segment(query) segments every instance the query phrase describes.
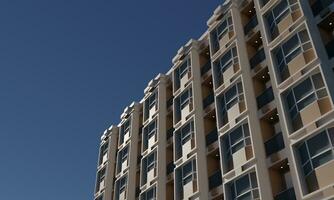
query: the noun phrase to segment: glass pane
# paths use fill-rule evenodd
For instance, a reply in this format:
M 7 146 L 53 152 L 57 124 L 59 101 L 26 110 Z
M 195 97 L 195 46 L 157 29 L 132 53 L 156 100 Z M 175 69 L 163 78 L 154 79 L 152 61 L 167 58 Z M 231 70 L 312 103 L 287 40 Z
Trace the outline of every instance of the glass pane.
M 292 52 L 292 50 L 296 48 L 299 44 L 299 40 L 297 34 L 295 35 L 286 42 L 284 43 L 282 47 L 283 49 L 284 55 L 287 55 Z
M 328 96 L 327 93 L 326 88 L 322 88 L 324 89 L 319 89 L 321 90 L 317 91 L 317 98 L 320 99 L 325 97 Z
M 233 146 L 232 147 L 232 153 L 234 153 L 238 151 L 240 149 L 244 147 L 244 141 L 243 140 Z
M 315 94 L 313 92 L 312 94 L 305 98 L 297 104 L 298 108 L 299 112 L 300 111 L 316 100 Z
M 180 99 L 181 105 L 187 101 L 189 97 L 189 93 L 190 92 L 186 91 L 182 93 L 180 97 Z
M 307 32 L 308 31 L 305 30 L 301 31 L 298 33 L 302 43 L 304 43 L 308 41 L 309 41 L 309 37 Z
M 332 146 L 334 146 L 334 128 L 330 128 L 329 130 L 328 128 L 329 138 L 330 136 Z
M 308 146 L 311 157 L 312 157 L 318 154 L 323 151 L 329 147 L 330 147 L 329 144 L 328 137 L 325 131 L 317 135 L 307 141 Z
M 296 48 L 298 49 L 292 50 L 294 51 L 290 53 L 286 58 L 286 63 L 289 63 L 291 61 L 297 56 L 301 53 L 301 47 Z
M 315 88 L 317 89 L 321 88 L 325 86 L 321 75 L 320 73 L 313 75 L 312 78 Z
M 252 188 L 254 188 L 258 187 L 256 175 L 256 173 L 254 172 L 250 174 L 252 186 Z
M 288 4 L 286 0 L 282 0 L 273 10 L 273 13 L 275 16 L 276 17 L 279 15 L 287 8 Z
M 192 162 L 191 162 L 187 163 L 187 164 L 183 166 L 183 176 L 182 174 L 183 178 L 190 174 L 192 171 Z
M 303 169 L 304 175 L 308 175 L 312 170 L 312 167 L 310 162 L 307 163 L 307 164 L 303 166 Z
M 224 30 L 227 26 L 227 20 L 224 20 L 221 25 L 218 26 L 217 31 L 218 35 L 220 35 Z
M 234 86 L 231 86 L 233 87 L 229 89 L 225 94 L 226 102 L 232 101 L 230 100 L 233 99 L 237 94 L 237 89 L 235 84 Z
M 306 163 L 309 159 L 308 152 L 307 153 L 306 143 L 304 142 L 298 149 L 299 155 L 301 160 L 301 164 L 302 164 Z
M 243 133 L 242 126 L 239 127 L 230 133 L 231 146 L 232 145 L 233 145 L 239 141 L 243 138 Z
M 302 98 L 309 94 L 309 93 L 314 90 L 313 89 L 312 84 L 310 79 L 309 78 L 305 80 L 295 87 L 294 88 L 293 90 L 295 95 L 296 101 L 298 101 Z
M 324 164 L 333 159 L 333 154 L 332 150 L 330 150 L 312 159 L 312 163 L 314 168 L 318 167 Z
M 237 200 L 252 200 L 253 199 L 252 196 L 251 192 L 249 192 L 237 198 Z
M 294 105 L 295 107 L 295 102 L 293 94 L 294 93 L 290 91 L 287 96 L 286 98 L 287 100 L 288 108 L 291 109 Z
M 249 177 L 250 176 L 246 175 L 241 178 L 237 180 L 236 179 L 235 185 L 236 183 L 236 187 L 237 195 L 239 195 L 247 191 L 251 188 L 250 186 Z

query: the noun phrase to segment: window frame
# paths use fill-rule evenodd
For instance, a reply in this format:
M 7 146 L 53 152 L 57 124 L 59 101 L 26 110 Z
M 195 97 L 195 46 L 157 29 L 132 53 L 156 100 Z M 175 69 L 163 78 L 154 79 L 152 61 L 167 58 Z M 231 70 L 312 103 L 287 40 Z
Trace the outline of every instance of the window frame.
M 315 101 L 317 101 L 327 97 L 328 93 L 325 85 L 321 86 L 317 89 L 314 79 L 315 76 L 320 75 L 322 81 L 324 84 L 324 80 L 322 75 L 319 71 L 319 73 L 313 74 L 309 76 L 294 86 L 287 92 L 285 96 L 285 100 L 288 102 L 288 96 L 292 94 L 293 105 L 290 107 L 289 103 L 287 103 L 287 110 L 292 121 L 296 119 L 302 111 L 308 107 L 309 105 Z M 308 80 L 311 82 L 312 86 L 312 90 L 306 92 L 308 93 L 304 94 L 303 94 L 302 98 L 298 100 L 296 98 L 295 92 L 294 90 L 299 86 Z M 312 96 L 313 96 L 313 100 L 306 105 L 305 105 L 300 109 L 298 104 L 302 103 L 303 101 L 308 99 L 308 98 Z M 319 94 L 320 92 L 324 92 L 325 90 L 325 94 Z M 319 95 L 324 95 L 322 96 Z
M 186 124 L 182 127 L 181 127 L 180 131 L 181 137 L 181 145 L 183 145 L 187 142 L 192 139 L 195 132 L 194 123 L 195 122 L 191 121 L 190 122 Z M 189 126 L 189 131 L 186 132 L 185 129 L 187 129 L 188 127 Z
M 231 194 L 233 200 L 237 200 L 242 197 L 250 193 L 250 194 L 253 199 L 254 193 L 254 191 L 257 191 L 258 193 L 259 187 L 257 179 L 256 172 L 255 171 L 243 175 L 234 180 L 232 180 L 229 184 L 229 186 Z M 247 190 L 243 191 L 242 193 L 238 194 L 237 182 L 244 178 L 247 177 L 248 181 L 248 186 Z M 255 178 L 255 180 L 251 177 L 254 176 Z M 232 188 L 233 190 L 233 191 L 231 190 Z M 253 182 L 254 181 L 256 182 Z
M 249 123 L 243 123 L 231 131 L 227 133 L 223 137 L 223 141 L 227 141 L 228 142 L 227 147 L 223 148 L 225 152 L 224 154 L 225 154 L 227 158 L 226 159 L 227 162 L 232 159 L 232 155 L 239 150 L 243 148 L 251 145 L 252 143 L 250 135 Z M 242 137 L 232 143 L 231 136 L 234 132 L 235 135 L 238 130 L 240 130 L 242 134 Z M 236 149 L 235 147 L 238 147 L 242 142 L 242 146 L 240 148 Z
M 187 105 L 191 103 L 193 97 L 192 94 L 192 87 L 190 87 L 188 88 L 180 94 L 179 98 L 180 110 L 181 110 L 187 106 Z M 181 97 L 186 94 L 187 94 L 187 96 L 183 101 Z
M 222 109 L 223 117 L 227 112 L 227 111 L 237 103 L 239 103 L 243 101 L 244 99 L 244 95 L 243 86 L 241 81 L 240 81 L 236 83 L 227 90 L 220 96 L 221 98 Z M 235 95 L 231 98 L 230 97 L 228 103 L 227 101 L 226 94 L 233 89 L 237 90 L 236 91 Z M 236 103 L 233 103 L 234 102 Z
M 313 171 L 329 162 L 334 159 L 334 144 L 331 138 L 330 134 L 333 134 L 329 131 L 333 131 L 334 127 L 332 127 L 324 130 L 306 139 L 297 145 L 297 151 L 299 158 L 299 163 L 302 170 L 303 177 L 307 177 L 313 173 Z M 328 147 L 327 147 L 319 152 L 312 156 L 309 149 L 309 145 L 308 142 L 316 137 L 322 135 L 320 134 L 325 134 L 328 141 Z M 332 158 L 324 163 L 318 166 L 314 167 L 314 162 L 313 164 L 314 159 L 315 159 L 331 151 Z M 301 149 L 303 145 L 305 145 L 306 155 L 307 159 L 303 162 L 302 163 L 300 149 Z M 310 167 L 308 172 L 306 174 L 307 165 Z
M 119 183 L 119 194 L 120 194 L 125 191 L 126 191 L 127 187 L 127 175 L 123 176 L 125 177 L 120 178 Z
M 275 48 L 274 53 L 273 52 L 276 62 L 276 68 L 280 74 L 281 76 L 284 72 L 284 71 L 288 69 L 288 64 L 296 57 L 300 54 L 305 52 L 313 48 L 312 42 L 311 42 L 309 34 L 307 30 L 303 29 L 304 30 L 299 31 L 294 34 L 282 44 L 279 46 Z M 288 54 L 285 49 L 285 47 L 288 43 L 289 42 L 293 40 L 296 36 L 298 41 L 293 47 L 289 49 Z M 307 38 L 304 42 L 303 39 L 302 34 L 306 34 Z M 278 58 L 280 53 L 281 58 Z
M 278 25 L 286 16 L 299 8 L 300 8 L 298 1 L 291 3 L 292 0 L 281 0 L 269 11 L 265 14 L 265 18 L 268 25 L 270 36 L 272 40 L 276 38 L 277 36 L 273 37 L 274 32 Z M 280 10 L 280 11 L 278 14 L 274 12 L 276 10 L 274 9 L 280 8 L 278 7 L 282 4 L 284 3 L 286 4 L 284 8 Z M 272 18 L 272 22 L 270 23 L 268 18 Z
M 191 160 L 184 164 L 181 168 L 182 180 L 181 179 L 182 183 L 182 187 L 183 186 L 187 184 L 192 181 L 197 179 L 196 164 L 196 159 L 192 159 L 194 160 Z M 184 175 L 185 168 L 189 165 L 190 165 L 190 169 L 189 173 L 185 174 Z

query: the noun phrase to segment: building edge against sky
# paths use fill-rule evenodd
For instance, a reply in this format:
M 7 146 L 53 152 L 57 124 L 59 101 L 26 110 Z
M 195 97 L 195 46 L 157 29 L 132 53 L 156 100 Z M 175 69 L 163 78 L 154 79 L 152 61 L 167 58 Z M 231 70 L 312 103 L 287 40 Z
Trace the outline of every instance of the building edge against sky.
M 117 126 L 112 126 L 102 133 L 94 196 L 95 200 L 139 200 L 154 199 L 165 200 L 198 199 L 202 200 L 211 199 L 260 199 L 264 200 L 325 199 L 334 198 L 334 112 L 333 108 L 334 86 L 334 0 L 231 0 L 218 7 L 207 23 L 209 29 L 197 40 L 191 40 L 177 51 L 177 55 L 173 59 L 173 67 L 165 74 L 160 74 L 150 81 L 144 91 L 143 99 L 126 107 Z

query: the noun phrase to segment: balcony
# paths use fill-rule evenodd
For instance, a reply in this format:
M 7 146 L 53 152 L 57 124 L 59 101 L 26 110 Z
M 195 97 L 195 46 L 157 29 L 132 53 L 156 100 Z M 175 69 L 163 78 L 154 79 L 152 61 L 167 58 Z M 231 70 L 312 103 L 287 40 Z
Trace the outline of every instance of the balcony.
M 168 162 L 166 169 L 166 174 L 168 175 L 174 172 L 174 170 L 175 166 L 173 161 L 169 163 Z
M 334 1 L 332 0 L 317 0 L 316 2 L 311 5 L 312 11 L 314 16 L 316 16 L 321 13 L 324 9 L 331 5 Z
M 216 171 L 213 175 L 212 174 L 209 178 L 209 190 L 213 189 L 221 185 L 222 185 L 222 177 L 221 170 Z
M 267 88 L 261 95 L 260 95 L 256 98 L 258 107 L 258 109 L 262 108 L 264 106 L 274 100 L 274 96 L 273 92 L 272 87 Z
M 167 141 L 168 140 L 172 137 L 173 137 L 174 128 L 173 127 L 169 129 L 168 129 L 166 133 L 167 137 Z
M 296 200 L 294 189 L 293 187 L 288 189 L 287 189 L 283 191 L 274 197 L 274 200 Z
M 215 142 L 216 141 L 218 141 L 218 133 L 216 127 L 215 129 L 211 131 L 211 132 L 206 135 L 206 146 L 208 146 Z
M 171 107 L 173 104 L 173 97 L 171 97 L 171 98 L 167 100 L 167 108 Z
M 254 68 L 264 60 L 266 59 L 264 49 L 262 48 L 261 50 L 257 51 L 257 52 L 250 60 L 250 64 L 252 70 Z
M 327 43 L 325 47 L 326 47 L 326 49 L 328 56 L 330 59 L 334 57 L 334 50 L 333 52 L 334 46 L 334 39 L 332 40 L 328 43 Z
M 212 93 L 208 95 L 203 101 L 203 109 L 205 109 L 214 102 L 214 94 Z
M 258 22 L 257 17 L 255 14 L 244 27 L 244 31 L 245 35 L 249 35 L 247 34 L 258 25 Z
M 209 60 L 201 69 L 201 76 L 202 76 L 208 72 L 211 68 L 211 60 Z
M 274 135 L 272 138 L 265 142 L 265 147 L 266 155 L 269 156 L 285 148 L 284 142 L 282 134 L 282 132 L 279 133 Z

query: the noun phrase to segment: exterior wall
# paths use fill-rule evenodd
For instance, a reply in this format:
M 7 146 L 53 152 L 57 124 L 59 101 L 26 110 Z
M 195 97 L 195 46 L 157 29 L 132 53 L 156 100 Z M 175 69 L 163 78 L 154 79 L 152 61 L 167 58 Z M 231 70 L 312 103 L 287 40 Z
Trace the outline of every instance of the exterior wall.
M 178 50 L 172 61 L 174 66 L 165 74 L 160 74 L 149 82 L 142 100 L 127 107 L 121 116 L 120 124 L 105 131 L 101 140 L 101 147 L 109 140 L 108 155 L 105 162 L 98 164 L 98 172 L 94 199 L 99 200 L 117 200 L 117 185 L 124 176 L 128 177 L 126 184 L 127 200 L 145 199 L 153 195 L 155 199 L 168 200 L 195 199 L 206 200 L 231 199 L 248 195 L 253 199 L 274 200 L 293 199 L 329 199 L 334 197 L 334 178 L 331 173 L 334 169 L 334 86 L 334 58 L 328 50 L 329 40 L 334 41 L 334 2 L 326 1 L 328 5 L 318 15 L 313 14 L 314 10 L 321 0 L 258 0 L 229 0 L 218 7 L 207 22 L 208 30 L 197 40 L 192 39 Z M 283 1 L 287 1 L 287 8 L 281 18 L 277 18 L 270 28 L 268 24 L 272 11 L 278 4 L 283 5 Z M 126 145 L 130 145 L 128 153 L 128 166 L 118 173 L 118 161 L 122 150 Z M 152 152 L 156 152 L 154 175 L 147 173 L 145 163 Z M 129 118 L 131 122 L 129 141 L 121 143 L 122 128 Z M 148 126 L 156 120 L 155 141 L 145 136 Z M 247 192 L 239 195 L 237 186 L 241 179 L 248 184 Z M 316 150 L 309 149 L 308 144 L 319 138 L 326 138 L 313 145 Z M 104 185 L 100 187 L 100 171 L 105 168 Z M 298 38 L 300 48 L 288 48 L 295 42 L 291 38 Z M 312 83 L 312 88 L 304 92 L 308 86 L 303 83 Z M 154 93 L 156 104 L 151 109 Z M 307 145 L 307 155 L 301 153 Z M 308 163 L 312 169 L 304 169 Z M 144 149 L 145 144 L 149 144 L 148 149 Z M 281 50 L 280 46 L 285 46 L 285 50 Z M 279 58 L 284 64 L 278 63 Z

